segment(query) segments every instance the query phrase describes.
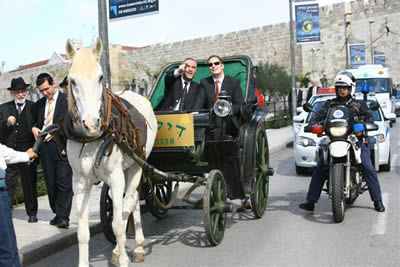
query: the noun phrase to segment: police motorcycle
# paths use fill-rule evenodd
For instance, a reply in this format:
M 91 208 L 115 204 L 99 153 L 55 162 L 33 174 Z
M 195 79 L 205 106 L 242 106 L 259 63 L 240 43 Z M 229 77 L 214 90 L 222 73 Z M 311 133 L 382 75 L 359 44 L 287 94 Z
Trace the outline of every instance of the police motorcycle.
M 357 199 L 359 195 L 368 190 L 361 169 L 361 149 L 360 142 L 367 142 L 368 139 L 367 132 L 377 130 L 379 126 L 370 122 L 363 122 L 364 118 L 350 118 L 350 107 L 344 103 L 330 106 L 325 120 L 313 126 L 304 128 L 306 132 L 311 132 L 320 137 L 325 136 L 320 141 L 316 156 L 317 160 L 324 160 L 325 167 L 328 169 L 327 192 L 332 200 L 332 211 L 335 222 L 339 223 L 344 220 L 345 212 L 345 204 L 352 204 Z M 307 102 L 303 107 L 305 111 L 312 112 L 312 106 Z M 379 108 L 379 104 L 375 102 L 370 105 L 370 109 L 374 110 Z M 322 157 L 319 156 L 322 152 Z

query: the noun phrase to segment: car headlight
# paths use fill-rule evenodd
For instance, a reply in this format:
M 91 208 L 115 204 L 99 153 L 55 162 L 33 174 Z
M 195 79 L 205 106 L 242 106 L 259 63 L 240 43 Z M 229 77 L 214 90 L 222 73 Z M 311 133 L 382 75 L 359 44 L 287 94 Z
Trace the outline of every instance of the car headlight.
M 214 105 L 214 112 L 215 112 L 217 116 L 221 117 L 225 117 L 231 114 L 232 109 L 232 105 L 226 100 L 221 99 L 217 101 L 216 101 Z
M 383 134 L 380 134 L 376 135 L 376 137 L 379 143 L 383 143 L 385 140 L 385 138 Z
M 313 139 L 300 136 L 297 139 L 297 144 L 305 147 L 310 146 L 316 146 L 316 143 Z
M 332 136 L 341 136 L 345 135 L 347 131 L 347 127 L 345 126 L 338 126 L 336 127 L 330 127 L 329 130 Z

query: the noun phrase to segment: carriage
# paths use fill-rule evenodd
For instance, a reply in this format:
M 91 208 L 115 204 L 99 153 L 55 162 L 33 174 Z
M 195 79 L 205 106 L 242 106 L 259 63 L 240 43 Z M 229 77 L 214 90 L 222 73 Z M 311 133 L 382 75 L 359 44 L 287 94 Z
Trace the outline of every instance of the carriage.
M 166 74 L 179 66 L 179 62 L 169 64 L 162 69 L 149 95 L 149 99 L 156 115 L 158 127 L 157 135 L 153 149 L 148 159 L 140 163 L 143 169 L 143 174 L 140 190 L 140 199 L 145 201 L 147 210 L 158 219 L 167 215 L 169 209 L 177 208 L 196 209 L 203 209 L 205 233 L 211 245 L 217 245 L 221 243 L 224 236 L 226 221 L 226 214 L 233 211 L 233 206 L 228 200 L 242 199 L 246 196 L 250 196 L 252 210 L 256 218 L 262 218 L 267 205 L 269 185 L 269 176 L 273 175 L 274 171 L 269 165 L 268 141 L 264 123 L 267 113 L 266 107 L 257 105 L 257 98 L 255 94 L 255 85 L 252 62 L 250 58 L 245 56 L 224 57 L 225 73 L 239 80 L 245 102 L 241 110 L 240 119 L 240 127 L 236 137 L 224 133 L 225 119 L 229 118 L 230 106 L 229 99 L 223 99 L 216 102 L 213 109 L 196 111 L 156 111 L 164 96 L 165 85 L 164 80 Z M 112 225 L 113 212 L 112 205 L 112 199 L 108 185 L 104 184 L 101 191 L 100 210 L 101 222 L 105 236 L 109 241 L 116 243 Z M 194 81 L 198 82 L 209 75 L 206 60 L 198 61 L 197 71 Z M 186 204 L 182 206 L 176 205 L 179 187 L 183 183 L 191 183 L 190 188 L 186 189 L 181 202 Z M 194 190 L 201 186 L 205 187 L 202 199 L 193 199 L 191 195 Z M 217 138 L 212 133 L 219 129 Z M 131 220 L 128 226 L 133 224 Z

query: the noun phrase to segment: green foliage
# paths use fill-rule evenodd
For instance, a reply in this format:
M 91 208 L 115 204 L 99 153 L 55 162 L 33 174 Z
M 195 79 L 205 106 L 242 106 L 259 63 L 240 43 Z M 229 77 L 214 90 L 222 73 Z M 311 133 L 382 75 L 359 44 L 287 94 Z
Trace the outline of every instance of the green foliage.
M 310 78 L 311 72 L 307 72 L 306 74 L 302 75 L 300 75 L 296 76 L 296 81 L 300 81 L 301 85 L 301 87 L 306 88 L 304 87 L 308 87 L 308 86 L 311 81 L 311 76 Z
M 290 125 L 292 125 L 292 121 L 290 118 L 290 114 L 287 112 L 280 112 L 274 117 L 267 120 L 265 124 L 264 124 L 266 129 L 276 129 L 284 127 Z
M 256 85 L 259 90 L 263 95 L 268 94 L 274 96 L 283 96 L 288 94 L 291 87 L 291 80 L 290 76 L 287 72 L 284 67 L 278 64 L 274 63 L 262 63 L 260 62 L 257 67 L 257 71 L 256 75 L 257 75 Z

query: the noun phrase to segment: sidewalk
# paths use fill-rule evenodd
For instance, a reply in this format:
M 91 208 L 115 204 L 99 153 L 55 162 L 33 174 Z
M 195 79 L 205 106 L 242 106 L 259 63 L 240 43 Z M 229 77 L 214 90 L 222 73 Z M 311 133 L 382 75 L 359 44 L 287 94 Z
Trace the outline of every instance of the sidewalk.
M 27 223 L 28 218 L 23 205 L 14 208 L 13 214 L 13 218 L 21 262 L 23 266 L 31 264 L 47 256 L 55 253 L 77 243 L 77 216 L 74 201 L 73 204 L 70 219 L 70 225 L 69 229 L 59 229 L 55 226 L 51 226 L 49 222 L 54 216 L 50 209 L 47 196 L 38 197 L 38 203 L 39 209 L 37 214 L 39 221 L 36 223 Z M 293 129 L 291 125 L 280 129 L 269 129 L 267 132 L 270 154 L 275 153 L 289 146 L 293 143 Z M 89 218 L 90 230 L 92 234 L 98 233 L 102 231 L 100 223 L 100 216 L 99 212 L 101 185 L 93 186 L 89 202 Z

